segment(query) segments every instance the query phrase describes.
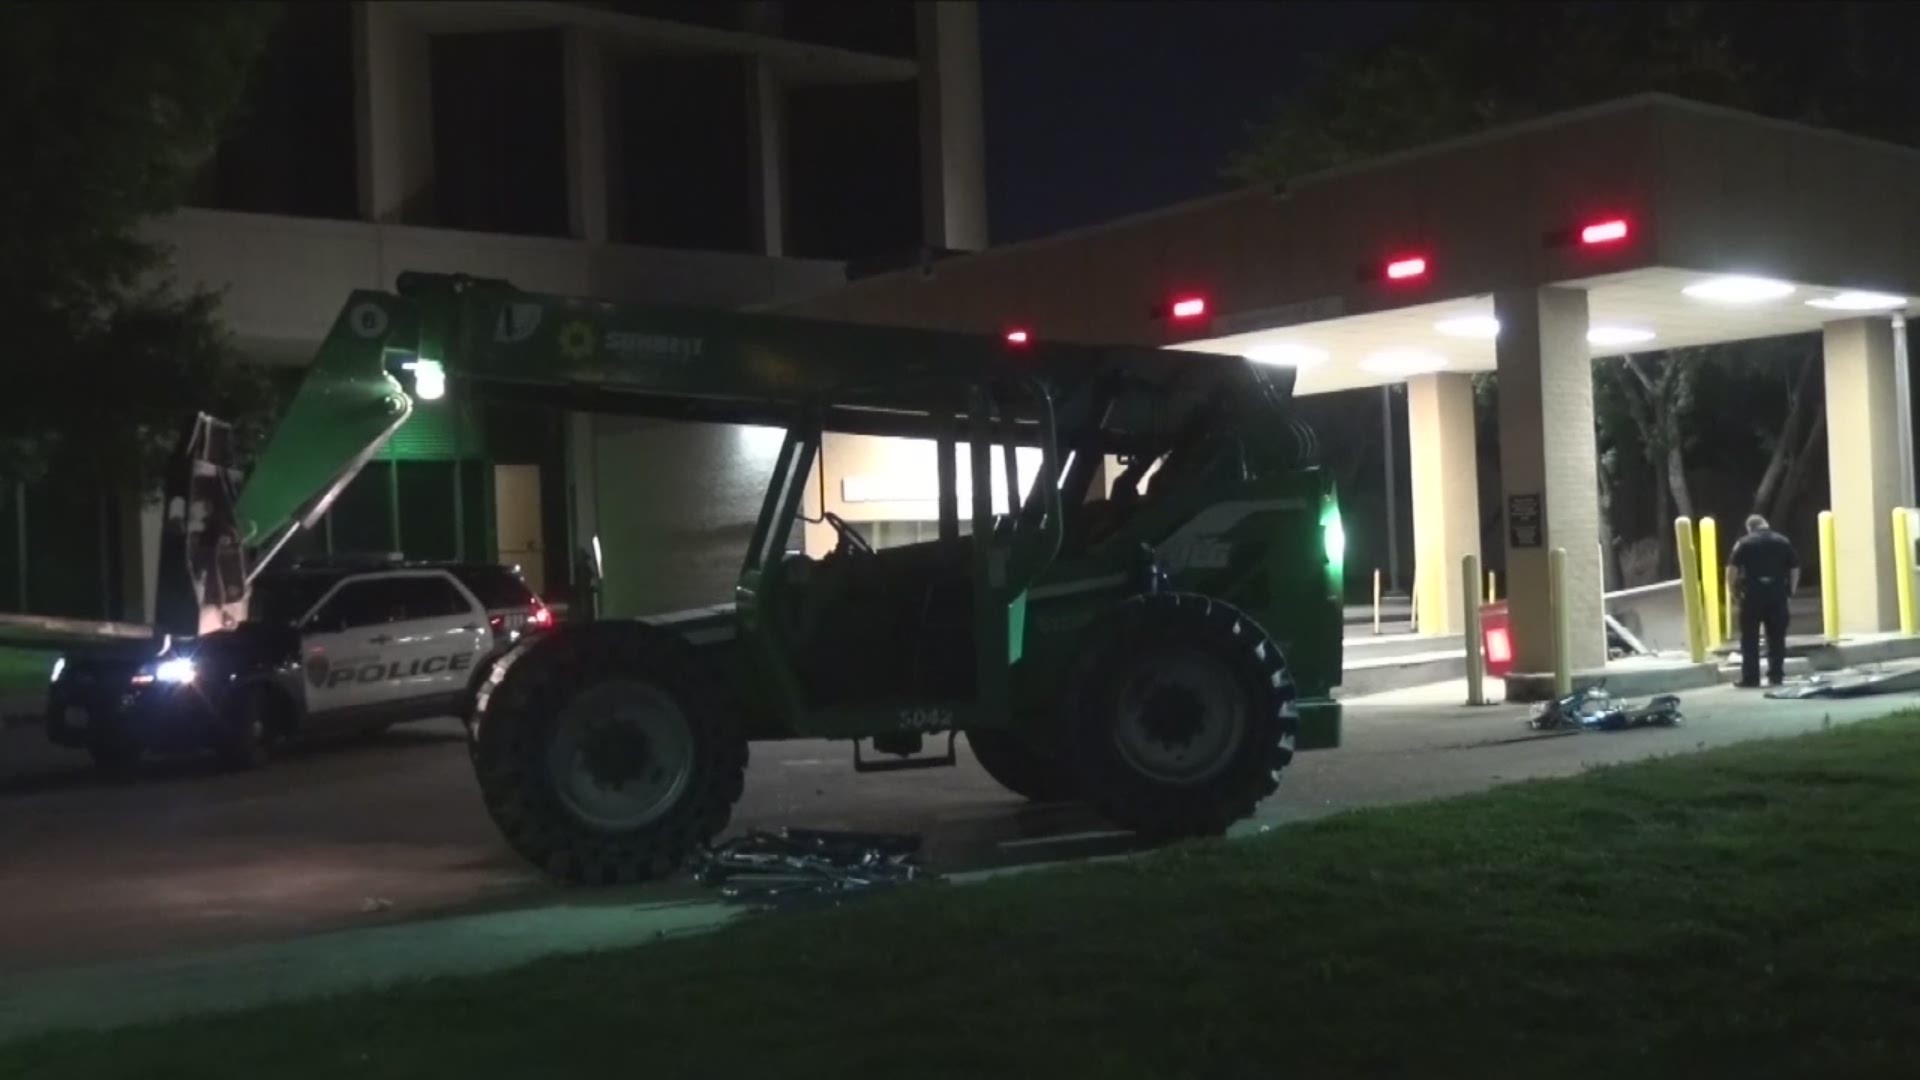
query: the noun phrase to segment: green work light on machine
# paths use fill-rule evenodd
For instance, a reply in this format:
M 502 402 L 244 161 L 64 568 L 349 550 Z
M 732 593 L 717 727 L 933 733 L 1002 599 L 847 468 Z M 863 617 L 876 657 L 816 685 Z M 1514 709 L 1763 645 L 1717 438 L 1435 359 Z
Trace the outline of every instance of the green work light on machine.
M 1342 519 L 1337 502 L 1330 500 L 1322 514 L 1321 523 L 1324 549 L 1327 562 L 1337 571 L 1343 570 L 1346 546 L 1346 539 Z

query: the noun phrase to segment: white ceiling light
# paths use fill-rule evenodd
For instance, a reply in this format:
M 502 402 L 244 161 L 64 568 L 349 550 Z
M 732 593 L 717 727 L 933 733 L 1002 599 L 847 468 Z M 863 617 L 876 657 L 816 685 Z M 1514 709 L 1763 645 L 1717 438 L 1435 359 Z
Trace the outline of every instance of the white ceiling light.
M 1362 368 L 1375 373 L 1396 376 L 1408 376 L 1438 371 L 1448 366 L 1447 358 L 1425 350 L 1406 348 L 1394 348 L 1372 353 L 1362 361 Z
M 1485 339 L 1491 339 L 1497 337 L 1500 327 L 1498 320 L 1490 316 L 1482 315 L 1469 315 L 1445 319 L 1435 324 L 1435 329 L 1442 334 L 1454 337 Z
M 1727 276 L 1704 280 L 1683 288 L 1683 293 L 1691 298 L 1726 304 L 1754 304 L 1782 298 L 1794 292 L 1794 285 L 1776 280 L 1746 276 Z
M 1907 298 L 1893 295 L 1858 291 L 1847 291 L 1830 298 L 1807 300 L 1808 305 L 1827 310 L 1856 311 L 1879 311 L 1905 307 L 1908 303 Z
M 1251 348 L 1245 353 L 1247 360 L 1266 365 L 1305 368 L 1316 366 L 1327 361 L 1330 356 L 1325 350 L 1295 343 L 1278 343 Z
M 1619 346 L 1636 344 L 1651 340 L 1656 336 L 1653 331 L 1639 328 L 1618 326 L 1593 326 L 1588 330 L 1587 339 L 1589 344 L 1599 346 Z

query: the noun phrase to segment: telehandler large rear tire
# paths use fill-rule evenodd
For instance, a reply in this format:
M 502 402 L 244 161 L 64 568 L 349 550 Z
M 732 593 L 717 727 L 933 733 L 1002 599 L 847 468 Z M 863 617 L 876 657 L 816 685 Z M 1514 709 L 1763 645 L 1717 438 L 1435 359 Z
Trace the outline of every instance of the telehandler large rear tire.
M 697 848 L 724 828 L 741 793 L 748 751 L 737 713 L 713 673 L 685 643 L 669 632 L 637 623 L 602 622 L 573 627 L 524 644 L 506 657 L 479 696 L 469 727 L 476 774 L 488 812 L 517 852 L 558 879 L 585 884 L 614 884 L 655 879 L 671 873 Z
M 1014 793 L 1035 802 L 1057 803 L 1078 801 L 1079 795 L 1071 765 L 1066 761 L 1047 755 L 1013 732 L 993 729 L 969 730 L 966 737 L 976 759 L 989 776 Z
M 1277 790 L 1280 773 L 1291 761 L 1298 723 L 1295 687 L 1277 644 L 1249 616 L 1221 601 L 1191 594 L 1163 593 L 1133 597 L 1105 621 L 1077 664 L 1068 701 L 1080 790 L 1101 814 L 1117 824 L 1157 839 L 1218 834 L 1252 814 L 1258 802 Z

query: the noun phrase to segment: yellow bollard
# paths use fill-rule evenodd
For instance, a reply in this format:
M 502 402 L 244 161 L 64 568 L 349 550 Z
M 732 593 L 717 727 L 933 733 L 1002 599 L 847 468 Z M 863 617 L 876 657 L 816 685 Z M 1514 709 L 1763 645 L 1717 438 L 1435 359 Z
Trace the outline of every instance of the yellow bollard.
M 1699 563 L 1695 547 L 1692 523 L 1686 516 L 1675 518 L 1676 549 L 1681 572 L 1682 590 L 1690 657 L 1695 664 L 1704 662 L 1706 654 L 1704 626 L 1702 617 L 1699 574 Z
M 1463 557 L 1462 576 L 1463 630 L 1468 691 L 1467 705 L 1478 706 L 1486 704 L 1484 685 L 1485 674 L 1481 652 L 1481 626 L 1480 611 L 1476 593 L 1480 582 L 1479 561 L 1477 556 L 1469 554 Z
M 1908 509 L 1903 507 L 1892 510 L 1894 557 L 1900 633 L 1911 636 L 1915 631 L 1914 585 L 1912 560 L 1911 525 Z
M 1716 521 L 1709 516 L 1701 519 L 1698 526 L 1700 589 L 1703 606 L 1703 620 L 1705 647 L 1710 650 L 1724 642 L 1722 600 L 1723 594 Z
M 1378 636 L 1381 632 L 1382 578 L 1381 572 L 1377 567 L 1373 574 L 1373 633 Z
M 1840 631 L 1840 616 L 1838 592 L 1835 526 L 1832 512 L 1828 510 L 1818 514 L 1818 533 L 1821 585 L 1823 629 L 1824 635 L 1828 640 L 1838 639 Z
M 1570 625 L 1565 592 L 1566 550 L 1556 547 L 1549 551 L 1549 598 L 1552 615 L 1553 643 L 1554 693 L 1556 697 L 1564 697 L 1572 692 L 1572 676 L 1570 662 Z

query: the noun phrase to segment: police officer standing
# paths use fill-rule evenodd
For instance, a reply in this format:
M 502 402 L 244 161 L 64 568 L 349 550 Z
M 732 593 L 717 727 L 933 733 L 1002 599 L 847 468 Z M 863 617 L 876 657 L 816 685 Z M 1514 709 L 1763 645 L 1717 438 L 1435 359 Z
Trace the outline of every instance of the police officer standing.
M 1746 520 L 1747 534 L 1734 546 L 1726 567 L 1727 586 L 1736 601 L 1740 628 L 1742 676 L 1739 686 L 1750 688 L 1759 686 L 1759 638 L 1763 626 L 1767 638 L 1768 684 L 1778 686 L 1783 680 L 1790 597 L 1797 591 L 1800 571 L 1797 554 L 1788 538 L 1772 530 L 1765 518 L 1755 513 Z

